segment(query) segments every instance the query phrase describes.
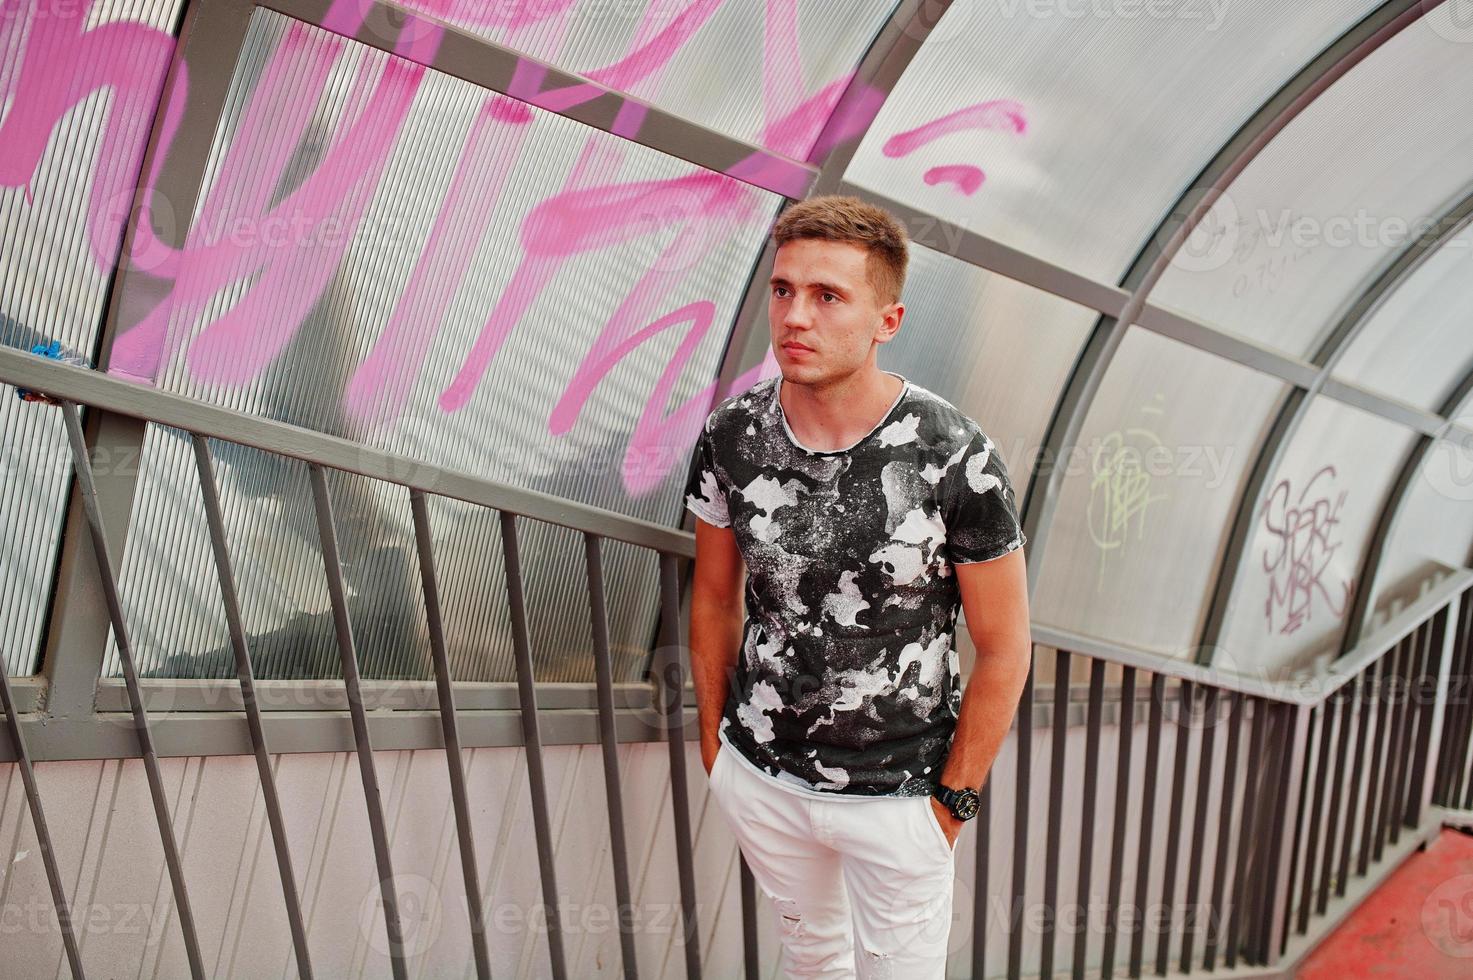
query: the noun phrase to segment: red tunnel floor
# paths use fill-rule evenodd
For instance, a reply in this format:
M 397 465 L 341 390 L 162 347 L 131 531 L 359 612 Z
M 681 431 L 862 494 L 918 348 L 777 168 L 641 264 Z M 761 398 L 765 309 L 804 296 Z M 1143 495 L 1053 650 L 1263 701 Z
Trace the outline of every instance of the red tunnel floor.
M 1352 980 L 1358 978 L 1415 978 L 1419 980 L 1473 980 L 1473 837 L 1445 829 L 1424 851 L 1415 853 L 1379 888 L 1369 896 L 1307 959 L 1294 976 L 1303 980 Z

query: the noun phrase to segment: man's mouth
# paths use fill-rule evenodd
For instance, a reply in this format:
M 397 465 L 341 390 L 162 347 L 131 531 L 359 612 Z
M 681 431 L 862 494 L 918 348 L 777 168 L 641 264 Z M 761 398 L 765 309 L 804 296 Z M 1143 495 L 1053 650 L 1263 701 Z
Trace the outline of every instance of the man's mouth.
M 812 352 L 812 349 L 800 344 L 792 342 L 782 344 L 783 349 L 791 353 L 808 352 Z

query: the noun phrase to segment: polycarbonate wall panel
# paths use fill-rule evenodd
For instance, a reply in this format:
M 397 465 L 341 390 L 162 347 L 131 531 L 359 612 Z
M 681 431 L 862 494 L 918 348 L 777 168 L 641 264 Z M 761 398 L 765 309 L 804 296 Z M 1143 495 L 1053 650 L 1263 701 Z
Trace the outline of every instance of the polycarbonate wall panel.
M 805 158 L 866 49 L 895 8 L 896 0 L 779 0 L 765 3 L 748 0 L 622 0 L 547 0 L 531 3 L 488 3 L 483 0 L 407 0 L 402 5 L 623 92 L 705 126 L 798 159 Z
M 1063 266 L 1112 282 L 1118 281 L 1185 187 L 1255 111 L 1323 48 L 1377 5 L 1367 0 L 1329 4 L 1286 4 L 1268 0 L 1124 4 L 1047 3 L 956 0 L 942 17 L 877 118 L 847 172 L 848 180 Z
M 1448 241 L 1410 276 L 1371 317 L 1335 367 L 1336 376 L 1429 411 L 1438 411 L 1473 368 L 1473 230 L 1465 230 Z
M 1450 39 L 1428 22 L 1449 17 L 1446 4 L 1405 29 L 1336 81 L 1278 135 L 1230 186 L 1153 292 L 1152 301 L 1301 357 L 1310 355 L 1368 282 L 1403 249 L 1469 192 L 1473 179 L 1473 62 L 1473 45 Z
M 1449 568 L 1464 568 L 1473 563 L 1473 453 L 1454 441 L 1439 440 L 1423 461 L 1401 507 L 1392 539 L 1388 543 L 1375 579 L 1372 608 L 1385 613 L 1393 601 L 1413 602 L 1427 585 Z
M 1035 620 L 1185 661 L 1196 660 L 1196 648 L 1242 486 L 1286 387 L 1277 380 L 1133 326 L 1123 339 L 1087 415 L 1075 452 L 1063 461 L 1066 474 L 1033 600 Z
M 256 10 L 236 70 L 173 291 L 157 315 L 119 336 L 110 368 L 176 392 L 323 431 L 425 461 L 665 524 L 678 523 L 680 490 L 696 434 L 716 395 L 713 379 L 750 270 L 775 213 L 778 197 L 271 12 Z M 141 636 L 158 635 L 181 594 L 210 609 L 219 606 L 214 579 L 171 557 L 180 522 L 197 522 L 191 462 L 176 440 L 151 439 L 143 466 L 169 488 L 136 498 L 123 579 Z M 583 567 L 582 541 L 522 522 L 530 619 L 565 632 L 535 637 L 541 680 L 591 679 L 586 601 L 569 589 L 567 569 Z M 392 659 L 403 615 L 388 613 L 414 550 L 406 508 L 385 487 L 358 494 L 358 538 L 343 528 L 345 562 L 367 562 L 353 596 L 380 626 L 390 674 L 414 660 L 408 649 Z M 287 539 L 276 605 L 263 607 L 252 633 L 270 633 L 323 610 L 303 603 L 319 593 L 322 571 L 308 499 L 289 521 L 271 503 L 235 501 L 233 547 L 257 547 L 274 535 Z M 611 626 L 644 651 L 653 635 L 658 566 L 630 549 L 605 551 Z M 484 619 L 506 596 L 488 587 L 448 589 L 446 617 L 479 631 L 452 652 L 466 678 L 506 680 L 510 659 Z M 437 510 L 444 581 L 500 582 L 501 553 L 492 517 L 451 521 Z M 256 456 L 221 451 L 222 493 L 301 499 L 306 483 Z M 152 670 L 177 650 L 198 657 L 218 640 L 204 628 L 140 654 Z M 576 648 L 582 662 L 561 663 Z
M 878 364 L 947 399 L 978 422 L 1002 455 L 1022 508 L 1038 445 L 1074 361 L 1097 315 L 1092 311 L 913 243 L 903 298 L 905 311 L 899 333 L 879 350 Z
M 1288 448 L 1250 531 L 1241 573 L 1226 617 L 1221 648 L 1215 651 L 1214 664 L 1269 677 L 1337 655 L 1354 589 L 1362 586 L 1358 579 L 1370 535 L 1386 501 L 1387 492 L 1415 438 L 1407 429 L 1321 396 L 1313 401 Z
M 44 4 L 24 0 L 8 4 L 0 21 L 0 336 L 0 344 L 25 350 L 54 340 L 92 359 L 104 311 L 108 285 L 119 254 L 122 216 L 126 215 L 173 48 L 180 0 L 119 0 L 115 2 Z M 6 638 L 0 661 L 9 672 L 29 675 L 36 667 L 71 467 L 58 410 L 17 401 L 12 387 L 0 384 L 0 634 Z

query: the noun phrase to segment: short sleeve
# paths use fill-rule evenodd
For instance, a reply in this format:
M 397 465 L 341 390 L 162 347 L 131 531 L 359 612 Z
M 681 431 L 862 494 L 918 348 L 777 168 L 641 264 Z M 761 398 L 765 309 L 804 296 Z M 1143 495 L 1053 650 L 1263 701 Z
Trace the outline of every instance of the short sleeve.
M 730 526 L 726 495 L 718 475 L 720 471 L 716 461 L 715 450 L 708 419 L 703 427 L 696 448 L 696 464 L 685 489 L 685 506 L 698 517 L 710 524 L 720 527 Z
M 1005 464 L 992 441 L 980 430 L 973 434 L 958 464 L 948 472 L 943 482 L 942 508 L 947 537 L 946 546 L 952 563 L 969 563 L 991 560 L 1022 547 L 1026 542 L 1018 516 L 1014 490 Z

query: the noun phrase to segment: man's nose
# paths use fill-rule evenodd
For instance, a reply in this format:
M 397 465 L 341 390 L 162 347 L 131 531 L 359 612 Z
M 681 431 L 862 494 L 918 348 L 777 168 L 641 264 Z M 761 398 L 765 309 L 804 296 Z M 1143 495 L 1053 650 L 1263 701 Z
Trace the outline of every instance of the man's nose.
M 801 298 L 794 298 L 788 305 L 784 318 L 784 324 L 790 328 L 806 328 L 812 325 L 812 311 L 809 303 Z

